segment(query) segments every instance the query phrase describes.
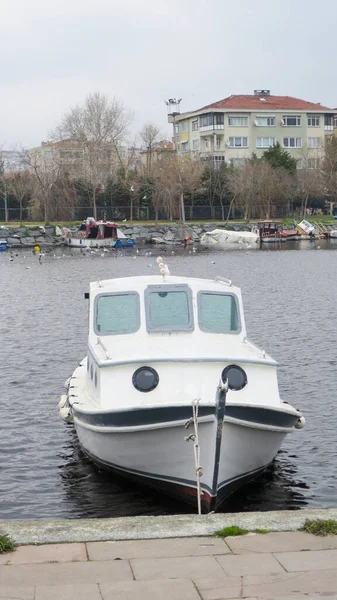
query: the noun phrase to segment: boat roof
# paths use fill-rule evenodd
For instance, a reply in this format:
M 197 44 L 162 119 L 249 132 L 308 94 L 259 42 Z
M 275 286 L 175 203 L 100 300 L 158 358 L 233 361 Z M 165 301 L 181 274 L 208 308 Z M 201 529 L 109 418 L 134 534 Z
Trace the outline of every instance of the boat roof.
M 240 293 L 240 288 L 233 286 L 231 280 L 219 276 L 213 279 L 188 277 L 184 276 L 166 276 L 165 279 L 159 274 L 158 275 L 148 276 L 131 276 L 123 278 L 116 278 L 93 282 L 90 283 L 90 291 L 96 291 L 103 290 L 111 291 L 124 289 L 125 290 L 133 290 L 139 288 L 144 288 L 150 285 L 187 285 L 201 289 L 205 289 L 205 288 L 213 290 L 229 291 L 233 293 Z

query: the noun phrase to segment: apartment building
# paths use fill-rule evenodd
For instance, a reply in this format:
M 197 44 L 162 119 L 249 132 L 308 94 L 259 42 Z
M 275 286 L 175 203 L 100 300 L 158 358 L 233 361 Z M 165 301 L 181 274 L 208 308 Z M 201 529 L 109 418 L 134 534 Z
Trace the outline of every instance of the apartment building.
M 272 96 L 269 90 L 255 90 L 253 95 L 233 95 L 195 111 L 186 113 L 172 112 L 167 119 L 173 124 L 174 134 L 173 140 L 181 154 L 190 153 L 197 155 L 202 159 L 212 159 L 217 167 L 225 161 L 234 166 L 239 166 L 255 153 L 258 158 L 262 157 L 264 151 L 278 143 L 298 160 L 298 167 L 305 165 L 314 168 L 322 157 L 327 136 L 331 137 L 337 124 L 334 118 L 336 111 L 320 104 L 286 96 Z

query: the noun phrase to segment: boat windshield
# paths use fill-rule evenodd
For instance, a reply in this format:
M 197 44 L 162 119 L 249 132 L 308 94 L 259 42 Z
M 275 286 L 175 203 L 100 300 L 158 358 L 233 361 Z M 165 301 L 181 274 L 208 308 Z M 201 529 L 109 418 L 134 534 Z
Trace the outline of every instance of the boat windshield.
M 126 292 L 124 293 L 99 295 L 96 300 L 95 321 L 95 332 L 100 335 L 108 335 L 134 333 L 139 329 L 140 323 L 139 295 L 135 292 Z
M 191 290 L 186 286 L 166 286 L 149 286 L 146 291 L 146 307 L 147 327 L 148 331 L 189 331 L 193 329 L 193 315 L 191 295 Z
M 235 296 L 228 294 L 223 294 L 216 292 L 206 292 L 203 291 L 198 293 L 198 313 L 199 327 L 202 331 L 216 333 L 238 333 L 240 330 L 240 323 L 237 302 Z

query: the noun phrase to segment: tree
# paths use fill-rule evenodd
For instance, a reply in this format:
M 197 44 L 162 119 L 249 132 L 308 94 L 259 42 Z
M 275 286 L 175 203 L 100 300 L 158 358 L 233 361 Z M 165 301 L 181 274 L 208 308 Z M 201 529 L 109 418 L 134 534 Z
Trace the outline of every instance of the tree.
M 19 204 L 19 214 L 20 226 L 22 225 L 23 219 L 23 201 L 33 193 L 35 189 L 35 184 L 34 180 L 32 176 L 27 170 L 23 172 L 18 172 L 12 177 L 8 180 L 8 187 L 12 195 L 15 197 Z
M 68 139 L 78 143 L 83 153 L 82 172 L 83 178 L 91 182 L 92 190 L 93 217 L 97 219 L 97 210 L 96 199 L 98 191 L 111 175 L 113 169 L 116 169 L 116 158 L 118 149 L 125 138 L 128 127 L 134 115 L 124 107 L 123 103 L 114 98 L 110 101 L 107 96 L 97 92 L 87 96 L 83 105 L 72 108 L 63 117 L 52 137 L 59 139 Z
M 33 202 L 37 203 L 36 207 L 39 212 L 41 207 L 45 225 L 49 223 L 53 202 L 53 188 L 60 177 L 60 166 L 58 161 L 54 154 L 56 150 L 49 150 L 48 159 L 44 152 L 40 152 L 40 149 L 34 149 L 29 151 L 22 151 L 21 157 L 35 182 Z
M 326 141 L 324 158 L 323 158 L 321 166 L 321 174 L 323 185 L 323 191 L 325 195 L 329 198 L 330 204 L 330 213 L 332 213 L 332 209 L 333 205 L 337 202 L 337 138 L 333 138 Z
M 146 147 L 147 152 L 146 153 L 146 161 L 147 171 L 151 171 L 152 164 L 152 160 L 153 148 L 158 141 L 158 137 L 161 130 L 155 125 L 149 123 L 145 124 L 139 134 Z
M 292 157 L 286 150 L 282 148 L 278 141 L 275 146 L 270 147 L 268 150 L 263 153 L 263 160 L 268 162 L 273 168 L 281 168 L 285 169 L 290 172 L 295 172 L 297 167 L 297 163 L 296 159 Z

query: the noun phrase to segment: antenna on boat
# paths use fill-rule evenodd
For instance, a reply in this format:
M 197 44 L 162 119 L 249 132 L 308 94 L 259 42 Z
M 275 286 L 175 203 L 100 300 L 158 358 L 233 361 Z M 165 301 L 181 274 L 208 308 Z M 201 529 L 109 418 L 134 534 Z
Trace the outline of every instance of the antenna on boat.
M 166 276 L 170 275 L 170 273 L 169 269 L 167 265 L 163 263 L 163 260 L 161 256 L 158 256 L 156 260 L 157 263 L 159 267 L 161 275 L 162 275 L 164 283 L 166 280 Z

